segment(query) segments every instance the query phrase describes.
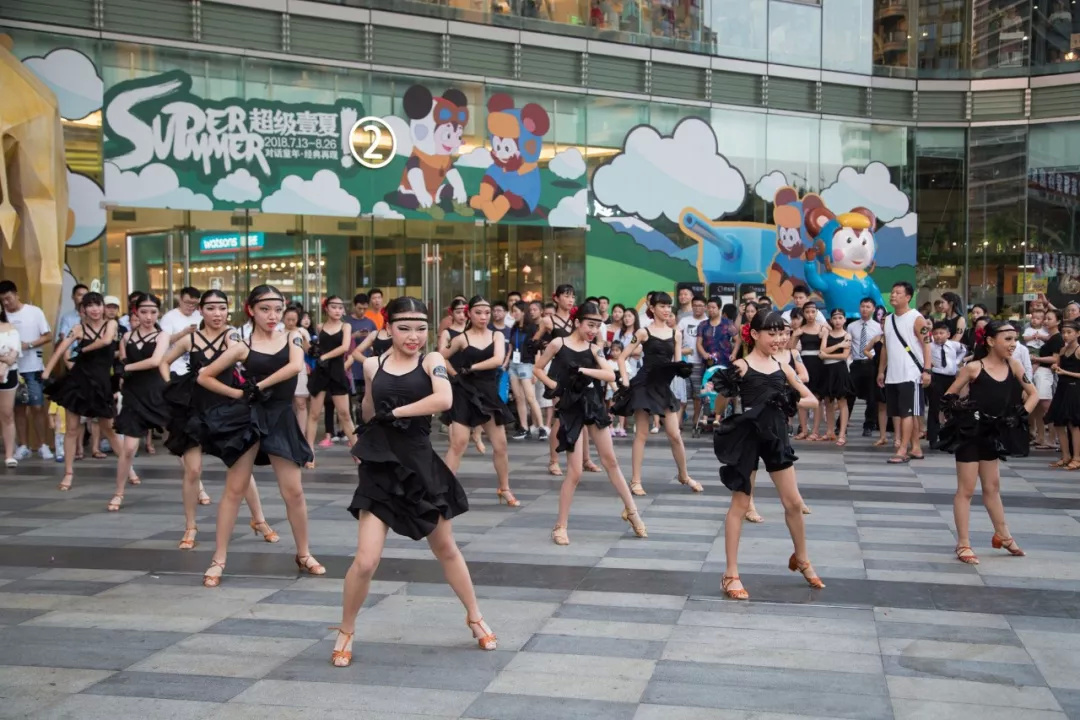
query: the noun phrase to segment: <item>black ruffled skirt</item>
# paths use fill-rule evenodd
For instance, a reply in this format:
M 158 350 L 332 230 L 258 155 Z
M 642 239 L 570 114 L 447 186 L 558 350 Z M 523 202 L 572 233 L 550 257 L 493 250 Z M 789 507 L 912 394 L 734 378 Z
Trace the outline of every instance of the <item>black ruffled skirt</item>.
M 807 387 L 816 398 L 821 398 L 825 381 L 825 366 L 823 360 L 817 355 L 802 356 L 801 358 L 807 371 L 808 377 Z
M 631 379 L 625 393 L 617 393 L 612 409 L 616 415 L 631 417 L 638 411 L 644 411 L 650 415 L 664 415 L 669 412 L 677 412 L 681 406 L 671 389 L 672 380 L 676 377 L 689 378 L 692 372 L 692 365 L 685 362 L 669 362 L 642 369 Z
M 74 365 L 66 376 L 49 383 L 45 391 L 52 401 L 70 413 L 81 417 L 110 419 L 116 416 L 115 400 L 109 370 L 82 366 L 77 359 Z
M 359 438 L 351 453 L 361 461 L 358 470 L 359 482 L 348 510 L 357 518 L 362 511 L 369 511 L 396 533 L 417 540 L 427 537 L 436 529 L 439 518 L 451 519 L 467 511 L 469 507 L 465 492 L 455 476 L 432 448 L 429 434 L 405 422 L 406 429 L 382 423 L 370 423 L 359 428 Z
M 198 440 L 204 454 L 219 458 L 228 467 L 234 465 L 243 454 L 260 441 L 261 434 L 251 405 L 245 400 L 227 399 L 203 409 L 198 415 L 199 422 L 197 432 L 193 433 Z
M 197 391 L 196 372 L 190 372 L 183 375 L 174 376 L 166 385 L 163 391 L 163 399 L 168 409 L 169 418 L 166 425 L 167 435 L 164 444 L 170 453 L 177 456 L 182 456 L 188 451 L 201 445 L 200 437 L 202 422 L 193 402 L 194 393 Z
M 1028 414 L 1022 406 L 1017 406 L 1000 418 L 979 412 L 969 398 L 959 399 L 954 396 L 947 396 L 944 402 L 944 408 L 947 418 L 940 430 L 934 448 L 959 456 L 972 456 L 971 446 L 978 448 L 983 456 L 994 454 L 1001 460 L 1011 456 L 1027 456 L 1030 451 L 1028 423 Z
M 844 399 L 855 394 L 855 389 L 850 374 L 849 368 L 846 362 L 823 364 L 822 371 L 822 379 L 818 391 L 811 390 L 818 399 Z
M 1080 427 L 1080 383 L 1076 379 L 1059 376 L 1057 389 L 1055 392 L 1046 415 L 1046 421 L 1062 427 L 1067 426 Z
M 313 452 L 302 432 L 292 404 L 292 399 L 272 399 L 251 405 L 251 421 L 258 431 L 259 450 L 255 460 L 255 465 L 269 465 L 271 456 L 282 458 L 301 466 L 314 460 Z
M 325 391 L 332 396 L 350 395 L 350 386 L 344 366 L 344 360 L 340 358 L 332 358 L 324 365 L 318 363 L 308 376 L 308 387 L 309 393 L 313 397 Z
M 513 423 L 513 416 L 499 395 L 497 375 L 473 374 L 457 375 L 452 379 L 453 403 L 451 407 L 442 417 L 444 424 L 459 423 L 471 428 L 483 425 L 492 419 L 496 425 L 507 425 Z
M 165 382 L 156 368 L 130 374 L 123 382 L 121 410 L 115 419 L 114 428 L 118 434 L 131 437 L 141 437 L 151 430 L 162 430 L 170 423 L 170 414 L 164 398 Z
M 714 453 L 722 465 L 719 474 L 724 485 L 734 492 L 752 493 L 750 474 L 757 468 L 759 458 L 763 460 L 768 471 L 777 471 L 791 466 L 797 459 L 788 439 L 787 413 L 775 404 L 761 403 L 748 412 L 727 417 L 715 430 L 713 439 Z
M 601 387 L 597 387 L 592 379 L 577 373 L 568 387 L 559 387 L 556 411 L 559 422 L 559 428 L 557 434 L 557 452 L 572 452 L 578 439 L 586 426 L 592 426 L 603 428 L 610 426 L 612 421 L 604 401 L 604 392 Z

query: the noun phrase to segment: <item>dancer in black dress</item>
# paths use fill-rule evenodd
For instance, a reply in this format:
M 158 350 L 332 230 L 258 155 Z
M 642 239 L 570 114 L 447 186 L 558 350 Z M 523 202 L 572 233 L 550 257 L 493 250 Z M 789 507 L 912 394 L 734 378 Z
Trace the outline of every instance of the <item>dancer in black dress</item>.
M 116 493 L 107 506 L 108 511 L 118 511 L 122 505 L 126 481 L 139 484 L 133 473 L 132 464 L 142 438 L 150 432 L 163 430 L 168 423 L 169 417 L 163 395 L 165 383 L 160 374 L 159 365 L 168 347 L 168 336 L 161 331 L 157 324 L 161 303 L 160 299 L 152 295 L 139 292 L 132 301 L 135 325 L 121 339 L 119 356 L 122 368 L 121 409 L 114 423 L 114 430 L 118 437 L 119 444 L 115 448 L 118 457 L 116 487 Z
M 957 489 L 953 505 L 957 536 L 956 557 L 966 564 L 979 564 L 970 540 L 970 508 L 977 480 L 981 480 L 983 503 L 990 517 L 994 531 L 991 544 L 994 549 L 1005 548 L 1011 555 L 1025 555 L 1008 531 L 1000 491 L 999 459 L 1015 453 L 1017 441 L 1027 443 L 1027 416 L 1039 401 L 1038 391 L 1025 376 L 1023 366 L 1011 356 L 1016 348 L 1018 333 L 1009 322 L 991 320 L 979 342 L 985 349 L 982 359 L 970 362 L 961 369 L 942 401 L 947 419 L 939 434 L 938 448 L 955 454 L 957 473 Z M 969 387 L 968 398 L 961 399 L 959 395 L 965 387 Z M 1017 427 L 1024 428 L 1022 433 L 1014 432 Z
M 667 327 L 672 310 L 672 298 L 665 292 L 653 292 L 649 298 L 649 315 L 654 320 L 651 326 L 638 330 L 630 339 L 630 345 L 620 357 L 618 363 L 624 399 L 615 401 L 614 410 L 617 414 L 635 417 L 635 432 L 632 450 L 632 477 L 630 487 L 632 494 L 641 496 L 646 494 L 641 481 L 645 447 L 649 433 L 651 416 L 661 416 L 677 469 L 676 479 L 696 492 L 703 492 L 703 487 L 688 474 L 681 430 L 680 406 L 671 389 L 671 383 L 675 376 L 688 377 L 693 367 L 681 360 L 681 332 L 676 328 Z M 639 348 L 643 358 L 642 367 L 631 381 L 625 360 Z
M 820 400 L 822 388 L 825 379 L 824 364 L 819 352 L 829 327 L 820 320 L 816 304 L 808 300 L 802 307 L 803 324 L 793 331 L 792 342 L 797 343 L 800 349 L 800 355 L 808 373 L 807 389 Z M 818 434 L 818 427 L 824 419 L 824 401 L 819 407 L 813 409 L 813 419 L 812 428 L 809 420 L 795 439 L 821 440 L 822 436 Z
M 324 406 L 327 392 L 331 397 L 337 419 L 346 435 L 351 438 L 356 434 L 349 410 L 350 387 L 345 367 L 345 358 L 349 352 L 352 339 L 351 331 L 346 333 L 347 324 L 342 320 L 345 312 L 344 300 L 333 294 L 324 300 L 322 306 L 326 318 L 318 333 L 318 345 L 320 353 L 315 366 L 308 379 L 308 388 L 311 399 L 311 408 L 318 410 Z M 314 449 L 319 417 L 318 411 L 309 413 L 306 431 L 307 443 Z
M 843 447 L 847 442 L 846 436 L 849 419 L 847 398 L 854 393 L 854 386 L 851 380 L 847 360 L 850 356 L 852 341 L 850 335 L 845 329 L 846 315 L 844 309 L 836 308 L 830 312 L 829 329 L 819 355 L 823 364 L 823 378 L 820 389 L 820 398 L 824 401 L 826 430 L 825 440 L 830 441 L 834 440 L 838 446 Z M 834 435 L 832 430 L 836 425 L 836 414 L 839 410 L 839 436 Z
M 473 428 L 482 428 L 492 442 L 494 466 L 498 481 L 497 497 L 500 503 L 505 502 L 512 508 L 521 505 L 509 488 L 509 464 L 505 426 L 514 419 L 500 397 L 498 390 L 498 370 L 505 360 L 505 335 L 489 327 L 491 312 L 491 304 L 480 296 L 475 296 L 468 302 L 468 322 L 465 330 L 454 338 L 443 352 L 447 360 L 454 364 L 453 403 L 448 413 L 450 424 L 449 445 L 444 462 L 456 474 Z
M 442 321 L 437 346 L 440 352 L 445 355 L 448 351 L 453 340 L 464 332 L 467 326 L 468 318 L 468 303 L 466 298 L 462 296 L 455 296 L 447 309 L 447 317 Z M 478 427 L 472 429 L 470 437 L 477 451 L 481 454 L 486 454 L 486 448 L 482 436 L 482 428 Z M 447 358 L 448 371 L 452 379 L 456 374 L 457 365 L 463 361 L 463 356 L 458 355 L 456 359 Z M 439 419 L 449 430 L 450 422 L 449 413 L 444 413 Z
M 1046 417 L 1046 421 L 1053 424 L 1058 435 L 1063 459 L 1050 467 L 1060 467 L 1070 470 L 1080 470 L 1080 348 L 1078 344 L 1080 325 L 1071 320 L 1062 322 L 1061 330 L 1064 346 L 1059 353 L 1059 362 L 1051 368 L 1057 378 L 1057 386 Z M 1074 451 L 1070 455 L 1070 447 Z
M 576 291 L 573 285 L 562 284 L 557 286 L 552 296 L 554 311 L 549 315 L 545 314 L 540 317 L 533 339 L 535 348 L 541 352 L 554 339 L 567 337 L 574 331 L 570 314 L 576 305 Z M 558 413 L 553 410 L 553 419 L 548 433 L 549 455 L 548 473 L 555 476 L 563 476 L 558 457 L 557 445 Z M 590 461 L 586 443 L 584 469 L 590 472 L 599 472 L 600 468 Z M 544 368 L 545 372 L 554 375 L 553 368 Z M 551 401 L 550 393 L 544 392 L 544 398 Z
M 70 371 L 62 378 L 49 384 L 47 392 L 51 399 L 66 410 L 66 430 L 64 442 L 65 474 L 58 488 L 62 491 L 70 490 L 74 476 L 73 465 L 80 436 L 80 416 L 90 420 L 97 419 L 100 430 L 112 447 L 119 447 L 112 423 L 116 410 L 111 378 L 114 355 L 114 344 L 118 330 L 118 323 L 104 319 L 104 298 L 99 293 L 89 292 L 81 299 L 82 322 L 74 327 L 53 353 L 44 370 L 42 380 L 48 380 L 58 363 L 66 357 L 73 345 L 76 353 Z
M 274 286 L 262 285 L 253 289 L 245 305 L 245 312 L 254 323 L 249 342 L 235 342 L 199 373 L 197 381 L 203 388 L 233 399 L 217 412 L 206 412 L 203 438 L 219 438 L 220 456 L 228 467 L 225 491 L 220 502 L 217 521 L 217 544 L 211 566 L 204 575 L 204 586 L 215 587 L 221 583 L 228 547 L 236 520 L 239 502 L 250 482 L 253 465 L 272 465 L 297 547 L 295 562 L 300 571 L 321 576 L 327 571 L 310 553 L 308 545 L 308 523 L 306 503 L 301 483 L 301 467 L 312 459 L 311 447 L 303 436 L 292 407 L 297 376 L 304 361 L 302 337 L 295 333 L 282 333 L 275 331 L 285 307 L 283 295 Z M 220 378 L 238 364 L 243 366 L 243 381 L 238 388 Z
M 552 533 L 554 544 L 569 545 L 567 527 L 571 504 L 583 470 L 584 446 L 578 440 L 585 430 L 591 436 L 608 477 L 624 504 L 622 516 L 638 537 L 647 537 L 647 530 L 638 513 L 636 505 L 615 456 L 611 436 L 606 430 L 612 423 L 605 404 L 605 385 L 615 381 L 615 372 L 607 365 L 595 340 L 603 322 L 598 305 L 587 301 L 571 313 L 573 332 L 569 337 L 553 339 L 536 362 L 533 371 L 537 379 L 550 389 L 555 397 L 559 422 L 557 435 L 558 451 L 567 453 L 567 473 L 560 492 L 558 518 Z M 550 364 L 551 374 L 544 370 Z
M 364 362 L 365 394 L 362 403 L 363 422 L 352 454 L 359 459 L 359 482 L 349 510 L 358 520 L 358 544 L 354 559 L 345 577 L 341 626 L 330 661 L 338 668 L 350 665 L 356 617 L 368 594 L 371 581 L 380 561 L 388 529 L 416 540 L 426 537 L 433 553 L 441 564 L 448 583 L 466 608 L 466 623 L 483 650 L 496 650 L 496 637 L 481 616 L 467 565 L 453 537 L 451 519 L 469 510 L 466 495 L 458 480 L 433 449 L 430 440 L 430 416 L 449 409 L 454 402 L 444 358 L 438 353 L 422 354 L 428 335 L 427 307 L 416 298 L 400 296 L 387 305 L 393 348 L 380 356 L 368 358 Z
M 167 426 L 166 449 L 180 459 L 183 472 L 182 496 L 185 518 L 185 531 L 178 547 L 181 551 L 195 548 L 197 532 L 196 515 L 198 505 L 209 505 L 211 501 L 201 481 L 204 454 L 221 457 L 221 439 L 208 434 L 207 414 L 215 418 L 220 408 L 231 404 L 230 398 L 203 388 L 196 382 L 200 371 L 225 351 L 229 343 L 240 341 L 239 332 L 228 327 L 229 307 L 227 295 L 219 290 L 207 290 L 200 298 L 201 325 L 173 336 L 171 346 L 160 361 L 159 368 L 162 378 L 169 378 L 163 394 L 170 416 Z M 250 529 L 269 543 L 279 542 L 279 536 L 266 521 L 255 481 L 253 476 L 244 493 L 244 499 L 251 513 Z M 170 377 L 170 368 L 174 362 L 187 356 L 188 372 Z M 223 383 L 233 383 L 235 373 L 231 366 L 222 372 L 219 378 Z
M 775 312 L 760 312 L 751 323 L 752 352 L 745 358 L 738 360 L 729 368 L 713 376 L 713 383 L 718 393 L 730 398 L 740 397 L 743 412 L 725 419 L 714 432 L 714 452 L 722 465 L 720 475 L 722 482 L 734 493 L 724 522 L 727 567 L 723 577 L 722 589 L 731 599 L 749 599 L 749 594 L 740 581 L 738 570 L 738 550 L 743 520 L 748 510 L 752 491 L 751 476 L 761 458 L 776 487 L 785 512 L 785 518 L 794 546 L 788 564 L 789 570 L 801 572 L 811 588 L 823 588 L 824 584 L 813 570 L 808 555 L 801 498 L 793 465 L 797 459 L 788 440 L 787 425 L 796 408 L 792 390 L 799 395 L 798 406 L 814 408 L 818 401 L 798 378 L 791 366 L 780 363 L 773 357 L 779 349 L 785 328 L 782 314 Z

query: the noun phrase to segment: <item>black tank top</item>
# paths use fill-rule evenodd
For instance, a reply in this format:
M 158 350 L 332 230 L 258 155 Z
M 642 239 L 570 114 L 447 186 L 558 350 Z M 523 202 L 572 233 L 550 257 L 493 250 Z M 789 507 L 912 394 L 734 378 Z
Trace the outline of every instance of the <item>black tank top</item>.
M 820 335 L 805 333 L 800 336 L 800 343 L 803 353 L 811 352 L 812 354 L 820 351 L 821 342 Z
M 572 321 L 563 319 L 557 314 L 553 314 L 551 317 L 552 328 L 551 339 L 567 337 L 572 333 Z
M 377 336 L 370 346 L 370 354 L 375 357 L 380 356 L 392 347 L 392 339 L 383 339 Z
M 1067 371 L 1080 373 L 1080 358 L 1075 357 L 1075 351 L 1067 354 L 1063 350 L 1060 356 L 1059 364 L 1062 369 Z M 1076 378 L 1062 374 L 1058 376 L 1058 387 L 1065 387 L 1077 384 L 1080 380 Z
M 576 365 L 577 367 L 596 368 L 595 357 L 591 346 L 579 351 L 574 350 L 568 347 L 564 344 L 557 352 L 551 366 L 557 369 L 561 376 L 556 377 L 556 382 L 561 384 L 567 380 L 565 376 L 566 371 L 571 365 Z
M 318 332 L 318 345 L 321 353 L 325 353 L 341 346 L 342 334 L 344 330 L 344 325 L 338 332 L 331 334 L 326 333 L 323 329 Z M 340 355 L 330 359 L 330 362 L 339 362 L 344 363 L 344 356 Z
M 116 351 L 119 345 L 118 341 L 89 352 L 82 351 L 81 348 L 90 345 L 104 334 L 110 321 L 106 321 L 96 332 L 90 326 L 83 324 L 83 337 L 80 343 L 80 352 L 77 360 L 86 371 L 101 373 L 108 376 L 115 361 Z
M 675 344 L 674 333 L 669 339 L 663 339 L 652 336 L 650 330 L 646 328 L 647 337 L 643 344 L 643 368 L 647 369 L 668 362 L 672 362 L 674 356 Z
M 493 358 L 495 353 L 494 348 L 494 329 L 491 332 L 491 341 L 486 347 L 482 348 L 475 347 L 471 343 L 470 337 L 466 334 L 466 338 L 467 346 L 453 357 L 462 356 L 461 361 L 463 365 L 473 366 L 479 363 Z M 486 370 L 473 372 L 473 376 L 478 379 L 490 379 L 495 377 L 498 371 L 497 367 Z
M 1023 388 L 1010 367 L 1008 374 L 1005 379 L 999 381 L 992 377 L 983 366 L 977 376 L 970 384 L 971 389 L 969 396 L 979 412 L 998 418 L 1005 417 L 1012 412 L 1022 400 Z
M 780 392 L 784 391 L 787 385 L 787 380 L 777 360 L 777 370 L 771 373 L 762 373 L 747 364 L 747 372 L 743 375 L 740 387 L 740 395 L 744 412 L 748 412 L 753 407 Z
M 131 364 L 149 359 L 154 353 L 156 349 L 156 340 L 160 333 L 156 330 L 145 336 L 141 335 L 140 330 L 133 330 L 129 335 L 125 348 L 126 364 Z M 150 368 L 155 374 L 159 372 L 157 368 Z
M 402 375 L 394 375 L 384 369 L 385 357 L 380 358 L 377 371 L 372 380 L 371 388 L 373 405 L 377 408 L 387 401 L 399 406 L 412 403 L 432 395 L 432 386 L 430 378 L 423 368 L 423 355 L 421 354 L 414 369 Z M 410 432 L 417 429 L 425 435 L 430 433 L 430 416 L 410 418 Z
M 226 348 L 226 338 L 231 330 L 227 329 L 211 342 L 199 331 L 195 332 L 188 356 L 189 377 L 195 378 L 201 369 L 212 363 Z M 219 403 L 230 401 L 228 397 L 209 390 L 195 383 L 192 390 L 193 404 L 200 409 L 205 409 Z M 216 379 L 229 387 L 237 387 L 235 368 L 229 367 L 222 371 Z M 200 347 L 195 340 L 196 336 L 204 344 Z
M 291 341 L 287 341 L 280 350 L 269 355 L 252 349 L 249 339 L 249 353 L 244 365 L 247 372 L 249 382 L 259 382 L 269 377 L 284 367 L 289 363 L 289 347 Z M 267 388 L 272 401 L 283 401 L 291 403 L 295 393 L 297 379 L 296 376 Z
M 464 360 L 461 352 L 457 353 L 449 359 L 450 366 L 455 370 L 460 369 Z M 448 346 L 457 336 L 462 334 L 464 331 L 459 331 L 452 328 L 447 328 L 448 338 Z

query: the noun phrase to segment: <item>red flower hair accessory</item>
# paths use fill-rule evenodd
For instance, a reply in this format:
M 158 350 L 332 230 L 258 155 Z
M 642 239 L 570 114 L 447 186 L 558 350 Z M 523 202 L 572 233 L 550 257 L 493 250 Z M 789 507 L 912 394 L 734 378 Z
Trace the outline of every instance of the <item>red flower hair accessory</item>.
M 572 321 L 577 317 L 579 308 L 576 306 L 569 311 L 569 319 Z
M 744 343 L 749 343 L 751 340 L 751 334 L 750 325 L 751 324 L 747 323 L 742 326 L 741 331 L 741 336 Z
M 982 326 L 977 328 L 976 327 L 974 335 L 976 345 L 981 345 L 985 344 L 985 340 L 986 332 L 985 325 Z
M 388 311 L 386 306 L 380 309 L 380 313 L 385 323 L 389 321 L 389 316 Z

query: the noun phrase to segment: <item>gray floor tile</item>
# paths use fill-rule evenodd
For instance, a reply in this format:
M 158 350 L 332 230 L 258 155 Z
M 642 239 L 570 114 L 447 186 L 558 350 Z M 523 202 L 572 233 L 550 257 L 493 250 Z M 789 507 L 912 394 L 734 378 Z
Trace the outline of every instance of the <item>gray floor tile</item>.
M 13 665 L 21 665 L 116 670 L 121 670 L 165 647 L 172 645 L 186 636 L 180 633 L 111 630 L 105 631 L 83 629 L 24 626 L 0 628 L 0 645 L 5 663 Z
M 522 649 L 531 652 L 539 652 L 647 659 L 660 659 L 664 649 L 664 642 L 656 641 L 614 638 L 592 637 L 578 637 L 565 635 L 534 634 Z
M 227 702 L 251 685 L 253 680 L 238 678 L 225 678 L 214 676 L 151 672 L 122 671 L 85 690 L 85 694 L 210 702 Z
M 484 693 L 465 712 L 465 716 L 479 720 L 565 720 L 569 718 L 588 718 L 592 720 L 632 720 L 636 711 L 636 703 L 618 703 L 598 701 L 490 693 Z
M 326 623 L 318 622 L 296 621 L 254 620 L 238 618 L 228 618 L 206 628 L 204 632 L 209 634 L 240 635 L 263 637 L 296 638 L 317 640 L 325 637 L 328 631 Z
M 1010 630 L 976 627 L 952 627 L 940 625 L 928 625 L 899 622 L 885 622 L 878 625 L 878 636 L 882 638 L 895 638 L 920 639 L 961 643 L 980 643 L 1020 647 L 1022 644 L 1016 633 Z
M 668 624 L 674 624 L 682 613 L 677 610 L 633 608 L 618 608 L 580 604 L 567 604 L 555 613 L 554 617 L 587 620 L 617 620 L 623 622 L 634 622 Z
M 940 678 L 953 678 L 978 682 L 1017 685 L 1045 686 L 1046 682 L 1036 666 L 957 660 L 947 660 L 932 658 L 896 656 L 883 656 L 882 660 L 886 675 Z
M 641 701 L 653 704 L 721 708 L 760 712 L 786 713 L 792 715 L 802 714 L 809 709 L 816 715 L 833 718 L 848 718 L 854 720 L 879 720 L 892 717 L 891 704 L 887 697 L 867 695 L 848 695 L 819 692 L 806 692 L 776 689 L 763 690 L 736 686 L 708 685 L 661 681 L 652 681 Z

